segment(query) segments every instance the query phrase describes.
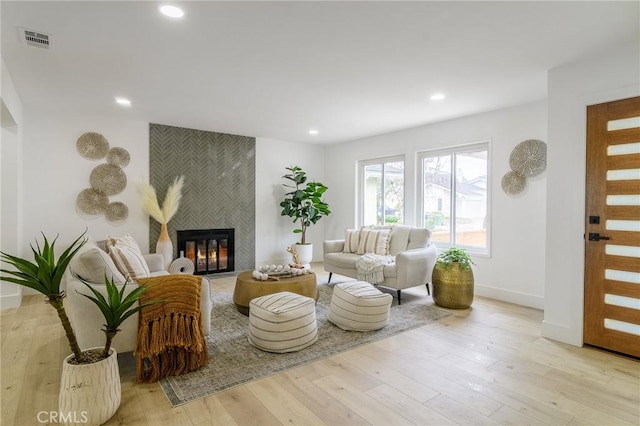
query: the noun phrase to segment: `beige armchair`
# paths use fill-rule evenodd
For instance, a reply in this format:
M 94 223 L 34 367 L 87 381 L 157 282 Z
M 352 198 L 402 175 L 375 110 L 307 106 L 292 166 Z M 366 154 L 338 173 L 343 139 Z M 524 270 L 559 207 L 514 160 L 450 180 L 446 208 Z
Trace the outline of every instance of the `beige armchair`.
M 400 225 L 389 227 L 374 227 L 374 229 L 390 229 L 389 240 L 389 254 L 394 257 L 394 261 L 383 268 L 384 280 L 376 285 L 396 290 L 399 305 L 401 302 L 401 290 L 422 285 L 426 286 L 428 294 L 430 294 L 429 284 L 437 255 L 437 250 L 435 245 L 429 241 L 430 233 L 429 229 Z M 329 272 L 329 283 L 334 273 L 356 279 L 358 275 L 356 264 L 362 255 L 345 252 L 345 239 L 325 241 L 323 245 L 323 258 L 325 271 Z
M 65 307 L 74 330 L 79 344 L 82 349 L 104 346 L 105 337 L 102 331 L 104 319 L 96 305 L 85 297 L 78 293 L 91 294 L 89 289 L 73 274 L 80 275 L 102 294 L 107 296 L 104 280 L 105 273 L 119 285 L 124 281 L 124 277 L 118 271 L 106 252 L 105 253 L 96 242 L 89 240 L 73 258 L 63 278 L 62 286 L 66 289 L 67 296 Z M 138 315 L 132 315 L 120 326 L 121 330 L 114 339 L 113 345 L 119 353 L 134 351 L 137 343 Z M 202 325 L 204 334 L 208 336 L 211 326 L 211 312 L 210 287 L 209 282 L 206 278 L 202 278 L 201 295 L 201 303 Z M 164 268 L 163 257 L 159 254 L 148 254 L 143 256 L 151 272 L 151 276 L 168 275 Z M 138 286 L 134 283 L 128 283 L 125 295 Z

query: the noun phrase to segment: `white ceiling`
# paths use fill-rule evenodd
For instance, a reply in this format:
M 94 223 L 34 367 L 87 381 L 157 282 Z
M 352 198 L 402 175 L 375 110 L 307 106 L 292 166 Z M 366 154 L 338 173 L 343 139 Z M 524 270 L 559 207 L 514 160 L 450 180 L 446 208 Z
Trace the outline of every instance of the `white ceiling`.
M 174 21 L 159 14 L 157 1 L 60 2 L 1 1 L 2 55 L 24 106 L 109 116 L 199 129 L 291 141 L 326 143 L 345 141 L 546 98 L 547 70 L 606 49 L 614 44 L 639 40 L 639 2 L 267 2 L 179 2 L 186 16 Z M 21 43 L 18 26 L 53 35 L 53 47 L 48 51 Z M 115 105 L 114 96 L 128 97 L 132 102 L 130 109 Z M 436 92 L 447 93 L 445 101 L 433 102 L 429 97 Z M 311 127 L 319 130 L 317 137 L 307 134 Z

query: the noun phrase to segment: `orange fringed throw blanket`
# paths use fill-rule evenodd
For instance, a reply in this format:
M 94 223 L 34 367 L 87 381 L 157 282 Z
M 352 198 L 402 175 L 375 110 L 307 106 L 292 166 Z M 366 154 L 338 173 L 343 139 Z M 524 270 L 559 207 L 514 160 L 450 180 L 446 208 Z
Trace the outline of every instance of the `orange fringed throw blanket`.
M 154 382 L 166 376 L 181 374 L 196 370 L 207 362 L 208 355 L 201 324 L 200 300 L 201 296 L 201 278 L 190 275 L 166 275 L 157 277 L 139 279 L 139 284 L 149 286 L 140 300 L 140 304 L 154 300 L 161 300 L 165 302 L 146 307 L 140 311 L 136 355 L 137 371 L 136 382 Z

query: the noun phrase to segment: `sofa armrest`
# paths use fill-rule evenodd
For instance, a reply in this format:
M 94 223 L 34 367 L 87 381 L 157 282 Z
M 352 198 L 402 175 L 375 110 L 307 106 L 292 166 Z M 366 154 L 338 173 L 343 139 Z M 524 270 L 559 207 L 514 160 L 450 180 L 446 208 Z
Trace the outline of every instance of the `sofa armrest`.
M 437 250 L 435 244 L 429 243 L 426 248 L 408 250 L 400 253 L 396 256 L 397 279 L 399 284 L 404 288 L 427 284 L 431 282 L 431 278 L 433 269 L 437 255 Z
M 149 268 L 150 272 L 156 272 L 164 270 L 164 260 L 162 254 L 156 253 L 150 254 L 144 254 L 143 256 Z
M 344 247 L 345 241 L 346 240 L 343 239 L 339 240 L 327 240 L 323 242 L 323 252 L 324 254 L 329 253 L 344 252 Z
M 69 277 L 67 285 L 67 299 L 65 303 L 66 310 L 75 332 L 78 342 L 83 350 L 95 347 L 103 347 L 105 342 L 105 335 L 101 330 L 105 321 L 98 307 L 80 293 L 92 295 L 90 291 L 81 281 L 74 277 Z M 120 327 L 120 331 L 113 340 L 113 345 L 118 352 L 128 352 L 135 351 L 138 332 L 138 315 L 132 315 L 124 321 Z M 205 335 L 211 333 L 211 317 L 212 305 L 209 280 L 202 276 L 201 287 L 201 304 L 202 328 Z M 108 296 L 105 284 L 91 284 L 93 288 L 106 297 Z M 138 287 L 136 283 L 127 283 L 124 292 L 125 296 Z M 117 284 L 118 288 L 121 289 L 121 284 Z

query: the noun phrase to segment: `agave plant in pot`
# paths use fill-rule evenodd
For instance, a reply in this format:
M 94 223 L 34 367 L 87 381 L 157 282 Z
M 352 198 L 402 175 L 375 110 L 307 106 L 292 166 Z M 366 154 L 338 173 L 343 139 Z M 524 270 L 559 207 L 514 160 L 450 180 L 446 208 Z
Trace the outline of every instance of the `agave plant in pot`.
M 307 242 L 306 237 L 306 232 L 309 226 L 316 224 L 322 217 L 327 216 L 331 213 L 328 204 L 321 198 L 328 188 L 324 184 L 314 181 L 309 181 L 305 172 L 299 166 L 293 166 L 285 168 L 290 172 L 281 177 L 287 181 L 282 185 L 290 191 L 285 193 L 285 199 L 279 204 L 282 208 L 281 215 L 291 217 L 294 223 L 298 223 L 300 227 L 293 230 L 294 234 L 301 234 L 300 242 L 295 244 L 293 249 L 296 253 L 300 263 L 307 267 L 312 260 L 313 250 L 312 244 Z
M 88 424 L 101 424 L 107 421 L 119 407 L 121 395 L 120 378 L 116 350 L 111 347 L 111 342 L 117 333 L 122 322 L 146 306 L 160 302 L 155 301 L 140 305 L 136 304 L 146 289 L 143 285 L 124 295 L 124 283 L 120 291 L 114 282 L 105 275 L 106 298 L 92 287 L 89 283 L 82 281 L 93 295 L 82 294 L 94 302 L 105 318 L 103 331 L 105 335 L 105 347 L 81 350 L 64 306 L 65 290 L 61 288 L 62 278 L 71 260 L 86 242 L 86 231 L 63 251 L 59 258 L 55 258 L 55 245 L 57 237 L 50 243 L 45 235 L 42 246 L 36 241 L 35 248 L 32 244 L 33 262 L 0 251 L 1 260 L 14 267 L 14 270 L 0 269 L 3 274 L 0 279 L 32 289 L 44 295 L 46 300 L 56 311 L 65 332 L 72 353 L 63 362 L 59 401 L 59 414 L 64 421 Z
M 457 309 L 462 309 L 469 308 L 473 302 L 474 292 L 474 277 L 472 267 L 475 263 L 466 251 L 460 248 L 453 247 L 444 250 L 438 255 L 432 276 L 433 292 L 433 299 L 436 304 L 443 307 Z

